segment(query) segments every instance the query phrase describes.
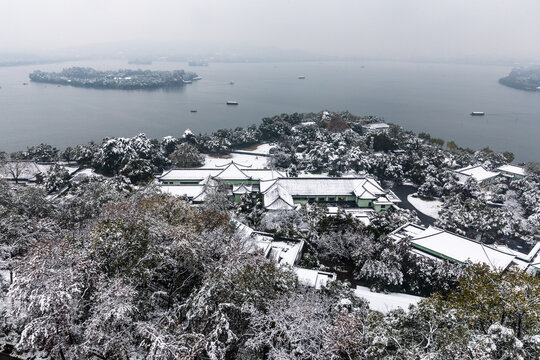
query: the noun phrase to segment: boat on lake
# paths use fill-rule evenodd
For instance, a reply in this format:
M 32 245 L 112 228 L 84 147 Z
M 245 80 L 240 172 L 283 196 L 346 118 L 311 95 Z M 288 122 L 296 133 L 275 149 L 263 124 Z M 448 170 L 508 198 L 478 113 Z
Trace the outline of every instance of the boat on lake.
M 237 105 L 240 104 L 236 101 L 227 101 L 226 104 L 229 105 Z
M 188 64 L 190 66 L 208 66 L 208 62 L 207 61 L 199 60 L 192 60 L 194 61 L 189 61 Z
M 474 111 L 469 114 L 472 116 L 484 116 L 485 114 L 485 112 L 475 111 Z
M 305 76 L 298 76 L 298 79 L 305 79 Z
M 234 81 L 231 80 L 229 84 L 232 85 L 236 84 L 234 82 Z
M 190 110 L 191 113 L 195 113 L 198 111 L 195 109 Z
M 133 59 L 128 61 L 128 64 L 139 65 L 150 65 L 152 64 L 152 60 L 148 59 Z

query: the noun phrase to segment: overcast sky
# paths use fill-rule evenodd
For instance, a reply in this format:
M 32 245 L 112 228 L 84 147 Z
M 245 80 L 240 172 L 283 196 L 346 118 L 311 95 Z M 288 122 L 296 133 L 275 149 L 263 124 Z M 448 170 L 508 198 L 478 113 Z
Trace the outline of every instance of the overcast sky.
M 44 52 L 66 48 L 100 44 L 133 43 L 147 44 L 153 42 L 176 44 L 199 43 L 209 47 L 218 43 L 221 50 L 225 46 L 253 46 L 300 50 L 327 55 L 392 58 L 490 59 L 507 58 L 540 60 L 540 0 L 277 0 L 57 0 L 0 0 L 0 52 Z

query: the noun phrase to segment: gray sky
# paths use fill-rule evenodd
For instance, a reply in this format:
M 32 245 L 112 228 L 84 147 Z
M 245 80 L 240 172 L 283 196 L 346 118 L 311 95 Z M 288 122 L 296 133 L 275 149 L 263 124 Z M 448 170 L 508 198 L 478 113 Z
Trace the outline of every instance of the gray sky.
M 203 44 L 209 48 L 216 43 L 222 49 L 228 46 L 254 46 L 307 51 L 319 54 L 362 57 L 464 59 L 521 59 L 540 60 L 540 0 L 282 0 L 74 0 L 0 0 L 0 52 L 41 52 L 98 44 L 121 43 Z

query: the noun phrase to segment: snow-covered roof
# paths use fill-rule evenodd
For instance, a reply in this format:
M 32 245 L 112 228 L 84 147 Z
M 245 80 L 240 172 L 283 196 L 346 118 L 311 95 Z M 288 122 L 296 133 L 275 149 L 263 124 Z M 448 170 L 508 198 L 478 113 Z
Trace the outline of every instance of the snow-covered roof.
M 386 198 L 387 197 L 382 196 L 378 198 L 373 202 L 376 205 L 390 205 L 393 203 Z
M 368 301 L 370 309 L 385 313 L 400 308 L 406 311 L 410 305 L 414 305 L 424 298 L 421 297 L 398 293 L 382 293 L 372 292 L 369 288 L 361 286 L 357 286 L 354 292 L 355 295 L 359 297 L 364 298 Z
M 371 130 L 377 130 L 388 129 L 389 127 L 389 125 L 385 123 L 370 123 L 372 124 L 367 124 L 363 125 L 363 127 Z
M 283 173 L 279 171 L 270 169 L 244 169 L 246 170 L 242 170 L 245 174 L 253 179 L 264 181 L 285 177 L 287 176 Z
M 324 196 L 355 195 L 362 199 L 376 199 L 380 196 L 385 194 L 384 190 L 380 187 L 375 180 L 366 178 L 350 178 L 320 177 L 316 178 L 312 177 L 300 178 L 281 178 L 277 180 L 274 186 L 280 185 L 284 189 L 292 196 Z
M 375 199 L 379 197 L 379 195 L 385 194 L 385 193 L 381 186 L 373 179 L 366 178 L 361 181 L 355 183 L 359 184 L 354 188 L 353 192 L 358 198 L 365 199 Z
M 475 263 L 485 263 L 493 269 L 506 269 L 512 262 L 515 256 L 507 254 L 498 250 L 491 248 L 481 243 L 431 226 L 422 232 L 414 236 L 411 241 L 412 246 L 433 255 L 462 263 L 468 261 Z
M 408 223 L 404 225 L 403 225 L 389 234 L 388 236 L 393 239 L 397 241 L 399 241 L 406 238 L 412 238 L 416 236 L 426 230 L 426 228 L 420 225 L 417 225 L 412 223 Z
M 314 121 L 305 121 L 307 122 L 302 122 L 297 125 L 298 126 L 307 126 L 314 125 L 318 124 Z
M 216 164 L 215 166 L 219 168 L 223 168 L 228 167 L 233 164 L 237 166 L 238 167 L 250 168 L 253 166 L 251 165 L 243 164 L 236 162 L 234 160 L 221 164 Z
M 163 185 L 158 188 L 163 192 L 171 195 L 180 196 L 185 196 L 191 199 L 197 198 L 201 194 L 205 191 L 205 185 L 194 184 L 196 185 Z
M 456 172 L 462 175 L 468 176 L 472 177 L 475 181 L 481 182 L 488 179 L 501 175 L 497 172 L 493 172 L 486 169 L 481 165 L 473 165 L 475 166 L 470 166 L 456 170 Z
M 233 219 L 232 218 L 231 223 L 235 229 L 235 233 L 241 238 L 246 239 L 250 237 L 254 233 L 254 229 L 238 221 L 238 220 Z
M 234 163 L 230 163 L 229 165 L 218 174 L 212 177 L 219 179 L 226 180 L 246 180 L 250 178 L 246 173 L 245 173 Z
M 499 171 L 517 175 L 524 176 L 525 176 L 526 172 L 527 171 L 523 168 L 518 166 L 507 164 L 508 165 L 504 165 L 497 168 Z
M 275 179 L 279 177 L 285 177 L 285 175 L 278 171 L 270 169 L 241 169 L 239 165 L 235 163 L 228 163 L 225 168 L 184 168 L 172 169 L 164 172 L 158 179 L 162 181 L 183 180 L 201 181 L 209 177 L 226 180 L 242 180 L 246 179 L 261 180 L 268 180 Z
M 277 182 L 277 179 L 273 179 L 269 180 L 261 180 L 260 183 L 260 192 L 263 193 L 264 193 Z
M 301 252 L 305 241 L 301 240 L 299 241 L 272 241 L 270 245 L 270 249 L 266 257 L 275 261 L 279 264 L 284 264 L 294 266 L 294 265 L 301 255 Z
M 265 208 L 269 210 L 290 210 L 295 208 L 294 202 L 291 194 L 278 184 L 270 189 L 264 193 L 264 200 Z
M 164 181 L 175 180 L 199 180 L 201 181 L 209 176 L 214 176 L 220 173 L 223 169 L 215 169 L 193 168 L 183 168 L 179 169 L 172 169 L 165 172 L 157 178 Z
M 375 200 L 380 204 L 390 204 L 401 201 L 394 193 L 384 191 L 374 179 L 368 178 L 360 178 L 348 177 L 344 178 L 328 177 L 303 177 L 301 178 L 280 178 L 275 181 L 261 182 L 261 191 L 264 195 L 264 203 L 266 208 L 270 209 L 276 200 L 281 199 L 280 208 L 292 208 L 294 205 L 292 196 L 355 196 L 360 199 L 371 200 Z
M 325 287 L 329 282 L 334 281 L 337 277 L 336 273 L 331 273 L 317 270 L 294 267 L 293 270 L 297 276 L 300 283 L 309 286 L 319 289 L 324 286 Z
M 328 215 L 336 215 L 338 212 L 338 210 L 342 210 L 342 211 L 363 223 L 365 226 L 369 226 L 371 223 L 371 219 L 375 212 L 373 208 L 340 208 L 336 206 L 328 206 Z
M 251 185 L 239 184 L 241 185 L 237 185 L 233 186 L 233 191 L 232 189 L 233 194 L 249 194 L 253 192 L 253 188 Z

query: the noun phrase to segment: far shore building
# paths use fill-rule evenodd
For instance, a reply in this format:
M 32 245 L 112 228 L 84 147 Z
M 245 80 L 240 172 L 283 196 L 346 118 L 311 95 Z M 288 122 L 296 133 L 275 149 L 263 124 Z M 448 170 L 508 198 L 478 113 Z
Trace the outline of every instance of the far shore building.
M 418 255 L 434 259 L 447 260 L 459 264 L 467 262 L 487 264 L 492 270 L 506 270 L 509 266 L 514 265 L 530 273 L 535 274 L 540 273 L 540 240 L 527 255 L 500 245 L 488 245 L 448 231 L 432 226 L 426 228 L 419 225 L 408 223 L 389 234 L 389 237 L 396 241 L 401 241 L 405 239 L 409 239 L 411 243 L 411 252 Z
M 478 183 L 482 185 L 487 184 L 491 182 L 500 175 L 500 173 L 487 170 L 486 168 L 481 165 L 473 165 L 475 166 L 470 166 L 456 170 L 454 171 L 458 178 L 458 183 L 463 184 L 470 178 L 474 179 Z
M 372 123 L 368 124 L 362 125 L 362 129 L 364 134 L 366 135 L 373 134 L 384 134 L 388 133 L 390 127 L 388 124 L 384 123 Z
M 526 170 L 522 167 L 509 164 L 498 167 L 496 170 L 500 172 L 502 176 L 519 179 L 525 177 L 526 173 Z

